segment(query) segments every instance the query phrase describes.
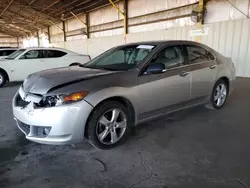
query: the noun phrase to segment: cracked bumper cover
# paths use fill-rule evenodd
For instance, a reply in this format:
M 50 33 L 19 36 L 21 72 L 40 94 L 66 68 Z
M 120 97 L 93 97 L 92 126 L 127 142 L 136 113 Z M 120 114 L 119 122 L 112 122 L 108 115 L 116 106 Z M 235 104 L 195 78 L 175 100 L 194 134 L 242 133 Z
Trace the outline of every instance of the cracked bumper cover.
M 40 108 L 38 109 L 34 108 L 34 104 L 31 102 L 28 106 L 24 108 L 16 106 L 15 101 L 16 96 L 15 96 L 12 104 L 14 117 L 20 130 L 25 134 L 27 139 L 38 143 L 55 145 L 72 144 L 80 142 L 84 139 L 84 134 L 85 126 L 87 119 L 91 112 L 93 108 L 90 104 L 83 100 L 75 103 L 55 107 L 45 108 Z M 47 134 L 43 135 L 46 127 Z

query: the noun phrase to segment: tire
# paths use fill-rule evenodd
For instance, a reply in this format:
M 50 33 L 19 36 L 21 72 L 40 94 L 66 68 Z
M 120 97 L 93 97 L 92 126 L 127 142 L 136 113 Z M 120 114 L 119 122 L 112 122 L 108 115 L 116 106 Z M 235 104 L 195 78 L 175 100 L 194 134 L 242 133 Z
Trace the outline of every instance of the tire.
M 1 71 L 0 72 L 0 88 L 4 86 L 7 80 L 7 77 L 5 73 Z
M 221 79 L 217 81 L 213 89 L 209 104 L 205 105 L 208 109 L 217 110 L 217 109 L 221 109 L 225 104 L 227 100 L 229 91 L 229 87 L 227 83 L 223 80 Z M 217 100 L 221 100 L 220 102 Z M 219 98 L 219 99 L 216 98 L 220 97 Z M 221 88 L 223 87 L 224 89 Z
M 129 112 L 127 108 L 122 104 L 118 102 L 114 101 L 108 101 L 96 107 L 92 113 L 87 123 L 86 129 L 87 137 L 90 143 L 95 147 L 99 149 L 110 149 L 115 147 L 123 142 L 129 136 L 133 126 L 133 122 L 130 116 L 129 117 Z M 117 140 L 114 138 L 120 138 Z

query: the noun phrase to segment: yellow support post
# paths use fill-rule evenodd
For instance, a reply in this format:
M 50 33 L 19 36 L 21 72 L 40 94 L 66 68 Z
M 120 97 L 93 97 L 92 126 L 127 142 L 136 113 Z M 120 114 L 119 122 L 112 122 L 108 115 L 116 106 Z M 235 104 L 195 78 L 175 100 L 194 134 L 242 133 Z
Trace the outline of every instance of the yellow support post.
M 119 13 L 123 16 L 124 22 L 124 38 L 126 41 L 127 27 L 127 18 L 125 13 L 121 11 L 119 7 L 118 8 L 116 4 L 115 6 L 115 3 L 111 0 L 109 0 L 109 1 L 115 9 L 117 9 Z
M 86 23 L 82 21 L 79 17 L 72 12 L 70 12 L 76 19 L 86 27 L 86 37 L 87 35 L 86 44 L 86 51 L 87 55 L 89 55 L 88 50 L 88 46 L 89 32 L 89 25 L 88 21 L 90 21 L 88 19 L 89 13 L 86 13 L 86 20 L 87 22 Z
M 198 21 L 196 25 L 197 29 L 202 29 L 203 16 L 203 12 L 199 14 L 201 14 L 202 15 L 198 15 Z M 199 5 L 202 9 L 203 11 L 204 7 L 204 1 L 206 0 L 199 0 Z M 196 42 L 201 42 L 201 36 L 197 36 L 196 38 Z

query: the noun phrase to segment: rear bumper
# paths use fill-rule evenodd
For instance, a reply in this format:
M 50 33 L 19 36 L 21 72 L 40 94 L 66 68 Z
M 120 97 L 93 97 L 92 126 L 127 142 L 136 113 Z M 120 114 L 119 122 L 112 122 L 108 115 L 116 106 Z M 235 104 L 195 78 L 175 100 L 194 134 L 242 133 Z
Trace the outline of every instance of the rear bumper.
M 93 107 L 85 101 L 78 102 L 67 105 L 57 106 L 59 107 L 42 108 L 38 109 L 34 108 L 34 104 L 31 102 L 28 106 L 24 108 L 16 106 L 15 101 L 16 95 L 13 100 L 13 111 L 14 117 L 17 123 L 18 128 L 25 134 L 27 139 L 39 143 L 46 144 L 61 145 L 68 144 L 72 144 L 80 142 L 84 139 L 84 135 L 85 125 Z

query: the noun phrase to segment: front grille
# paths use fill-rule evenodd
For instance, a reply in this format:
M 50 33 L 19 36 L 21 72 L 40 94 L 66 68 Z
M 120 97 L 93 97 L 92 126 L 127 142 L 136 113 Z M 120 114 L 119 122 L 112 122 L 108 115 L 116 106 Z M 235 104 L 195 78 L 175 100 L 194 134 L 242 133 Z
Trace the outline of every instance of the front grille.
M 16 96 L 16 106 L 24 108 L 27 107 L 30 102 L 24 101 L 19 94 Z

